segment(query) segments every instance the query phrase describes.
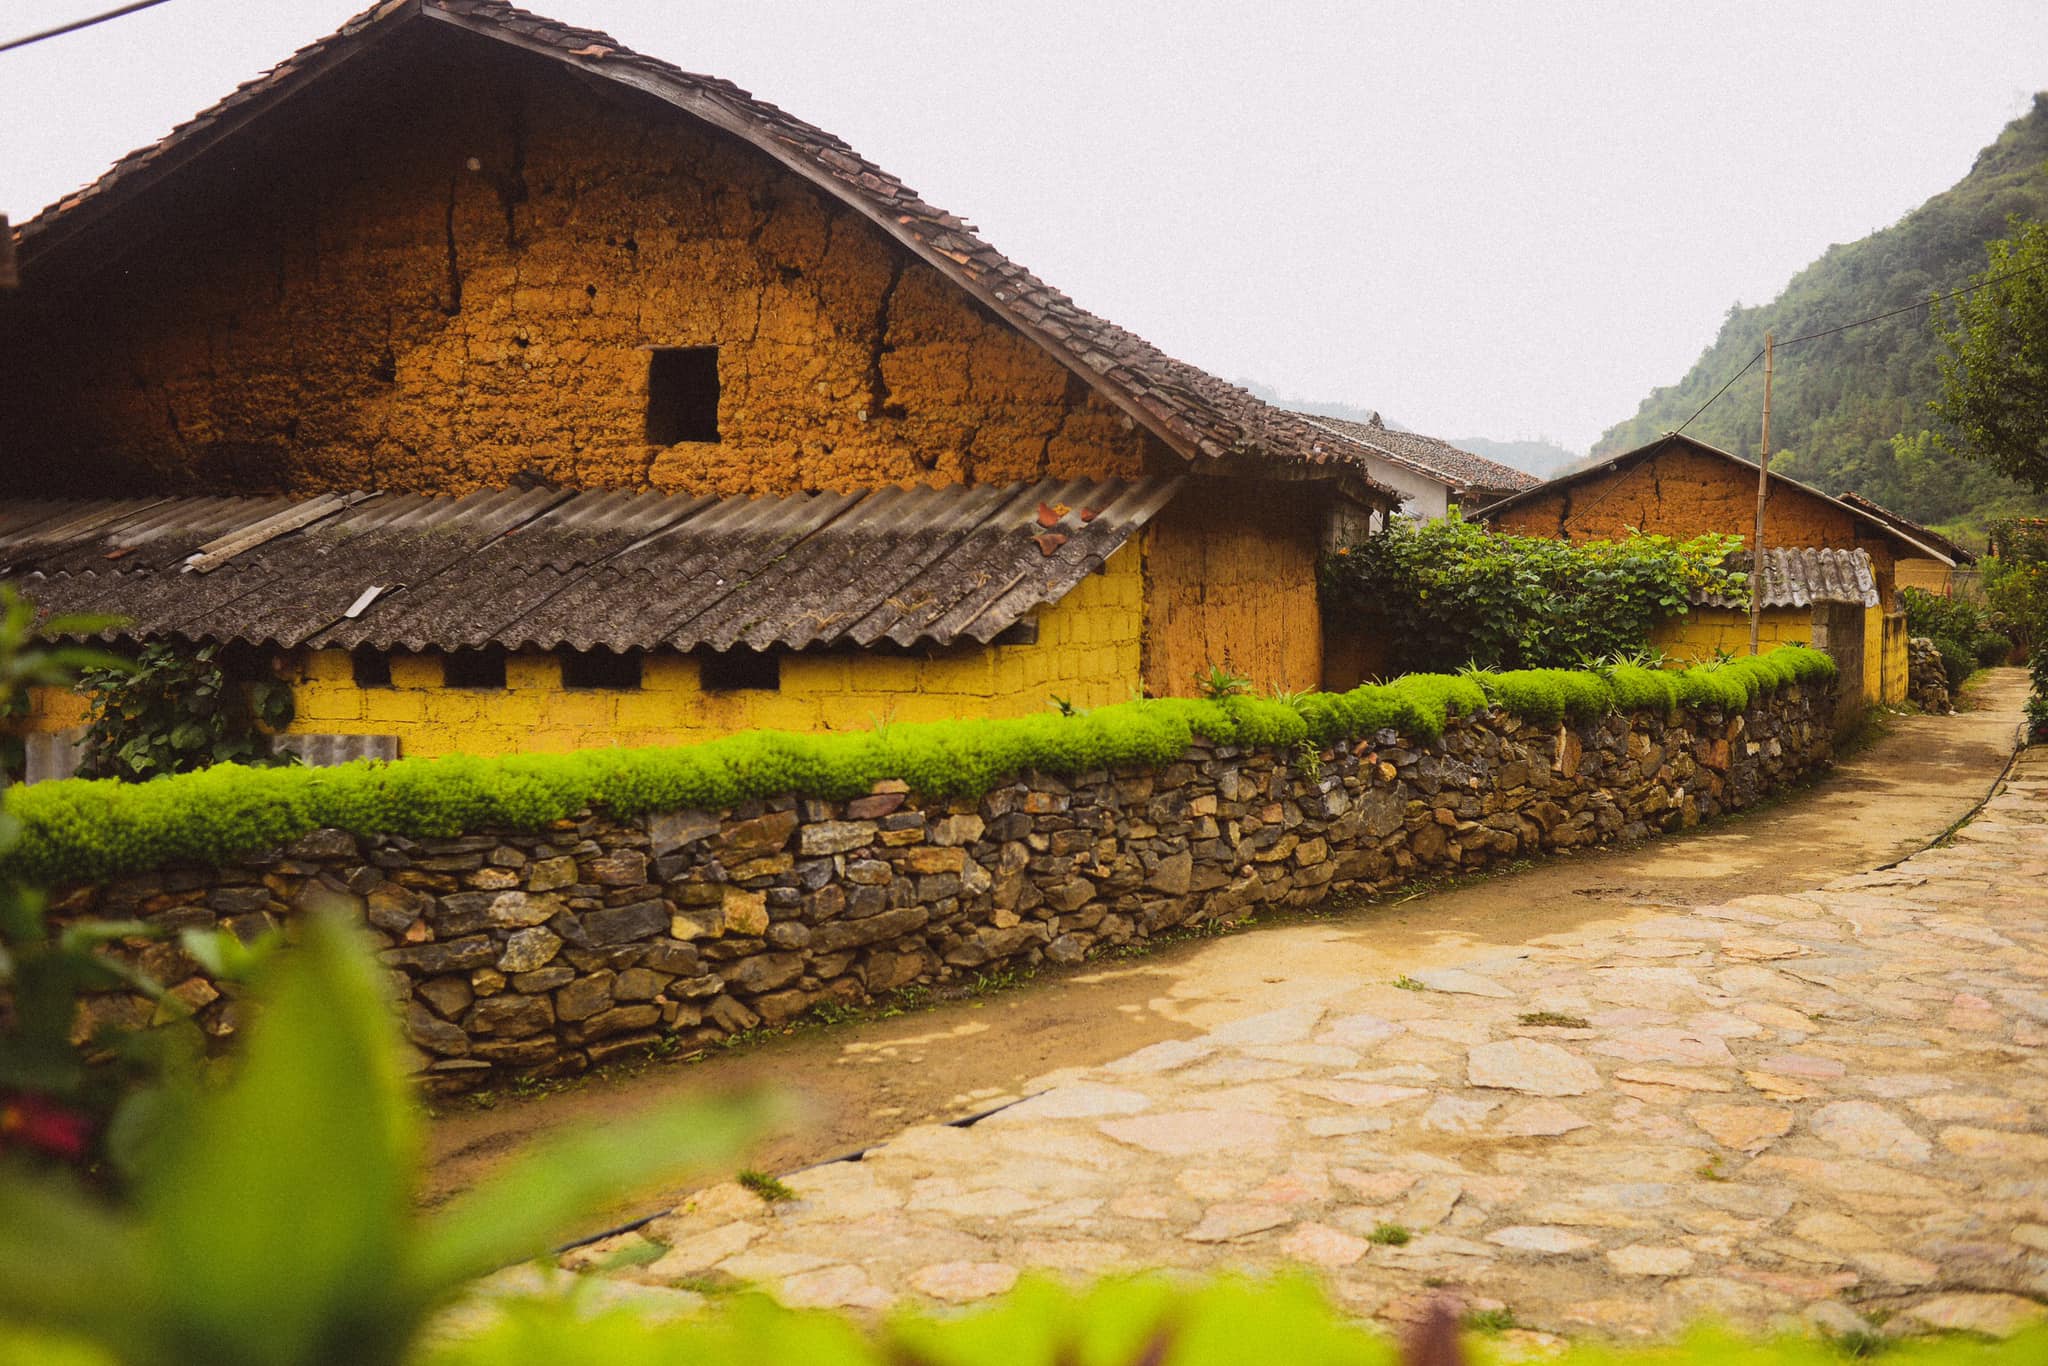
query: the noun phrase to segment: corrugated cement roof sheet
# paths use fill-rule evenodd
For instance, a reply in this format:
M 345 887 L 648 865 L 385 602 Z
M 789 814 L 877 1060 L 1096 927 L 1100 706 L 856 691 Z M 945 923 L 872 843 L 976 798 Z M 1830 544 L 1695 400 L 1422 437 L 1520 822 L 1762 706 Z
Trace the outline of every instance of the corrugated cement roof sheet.
M 1766 549 L 1762 605 L 1767 608 L 1806 607 L 1818 603 L 1839 603 L 1873 607 L 1880 603 L 1872 563 L 1867 552 L 1860 549 L 1839 549 L 1782 547 Z M 1695 594 L 1694 605 L 1718 607 L 1746 606 L 1746 599 L 1717 595 Z M 1730 561 L 1746 571 L 1749 558 L 1745 555 Z
M 0 506 L 0 574 L 49 613 L 119 614 L 133 623 L 119 634 L 323 648 L 710 648 L 942 643 L 965 637 L 986 643 L 1038 605 L 1058 601 L 1173 498 L 1179 479 L 899 488 L 754 499 L 602 491 L 514 490 L 453 497 L 359 494 L 304 500 L 241 498 L 21 502 Z

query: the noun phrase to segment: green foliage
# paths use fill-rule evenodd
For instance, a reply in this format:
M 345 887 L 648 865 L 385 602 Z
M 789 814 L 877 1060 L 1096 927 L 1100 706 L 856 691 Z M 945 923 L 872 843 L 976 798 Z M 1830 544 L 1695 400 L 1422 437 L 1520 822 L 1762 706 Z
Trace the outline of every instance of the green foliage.
M 1994 625 L 1988 611 L 1965 599 L 1939 596 L 1909 586 L 1902 591 L 1909 636 L 1931 638 L 1941 655 L 1946 679 L 1951 689 L 1959 687 L 1978 667 L 1989 667 L 2002 662 L 2012 647 L 2012 638 Z
M 789 793 L 835 800 L 867 793 L 878 779 L 894 778 L 931 797 L 971 797 L 1034 768 L 1063 777 L 1110 766 L 1165 764 L 1181 757 L 1197 735 L 1225 744 L 1292 748 L 1305 740 L 1322 747 L 1387 729 L 1421 742 L 1439 738 L 1449 715 L 1500 705 L 1514 715 L 1552 725 L 1560 716 L 1596 716 L 1623 706 L 1741 708 L 1785 683 L 1833 678 L 1833 661 L 1813 649 L 1790 647 L 1718 668 L 1668 672 L 1616 666 L 1608 678 L 1580 671 L 1542 670 L 1466 677 L 1420 674 L 1337 693 L 1309 693 L 1291 705 L 1259 698 L 1139 700 L 1079 714 L 904 724 L 877 731 L 806 734 L 758 730 L 684 747 L 583 750 L 561 755 L 459 756 L 309 769 L 250 769 L 227 764 L 142 785 L 76 779 L 9 791 L 5 808 L 24 824 L 25 840 L 0 866 L 45 882 L 92 880 L 176 861 L 218 863 L 330 825 L 365 835 L 448 836 L 483 828 L 533 829 L 592 805 L 626 818 L 659 810 L 725 808 L 753 798 Z
M 1226 664 L 1211 664 L 1207 670 L 1197 673 L 1195 679 L 1199 695 L 1208 700 L 1217 701 L 1250 693 L 1253 681 L 1247 676 L 1232 669 Z
M 1888 227 L 1856 242 L 1831 247 L 1767 305 L 1731 308 L 1719 334 L 1680 382 L 1649 394 L 1634 417 L 1607 431 L 1592 449 L 1601 458 L 1645 444 L 1684 423 L 1762 349 L 1767 329 L 1781 341 L 1898 309 L 1899 315 L 1778 350 L 1773 395 L 1774 468 L 1834 493 L 1851 488 L 1910 518 L 1974 537 L 1989 516 L 2041 511 L 2048 503 L 1992 468 L 1944 451 L 1930 433 L 1928 404 L 1939 392 L 1941 346 L 1928 309 L 1912 307 L 1961 285 L 1984 264 L 1986 244 L 2004 235 L 2009 215 L 2048 219 L 2048 97 L 2036 96 L 2034 107 L 1980 154 L 1966 178 Z M 1687 433 L 1752 460 L 1757 454 L 1763 370 L 1758 364 L 1691 423 Z
M 2037 742 L 2048 741 L 2048 522 L 2007 523 L 1993 529 L 1994 556 L 1985 562 L 1986 594 L 1996 617 L 2027 656 L 2032 692 L 2026 707 L 2030 737 Z
M 129 1171 L 149 1141 L 170 1077 L 191 1070 L 204 1044 L 180 1002 L 118 950 L 122 942 L 163 937 L 165 930 L 137 921 L 91 921 L 51 931 L 41 890 L 0 878 L 0 988 L 8 1007 L 0 1016 L 0 1154 L 12 1150 L 19 1160 L 70 1167 L 111 1188 Z M 0 585 L 0 712 L 18 713 L 31 686 L 66 686 L 80 669 L 119 670 L 123 662 L 94 650 L 52 643 L 47 635 L 91 635 L 115 623 L 109 618 L 62 617 L 37 627 L 33 606 Z M 155 1002 L 159 1028 L 139 1033 L 100 1028 L 75 1039 L 83 999 L 110 990 L 127 990 Z M 254 956 L 230 936 L 187 930 L 181 947 L 225 984 L 238 978 Z M 0 854 L 15 847 L 21 832 L 10 814 L 0 813 Z
M 796 1192 L 785 1183 L 771 1175 L 751 1168 L 740 1171 L 736 1178 L 737 1184 L 751 1192 L 765 1203 L 772 1204 L 796 1199 Z
M 421 1139 L 380 966 L 342 921 L 315 915 L 291 952 L 274 956 L 259 979 L 260 1011 L 233 1080 L 218 1090 L 180 1094 L 164 1142 L 142 1162 L 129 1209 L 110 1208 L 63 1181 L 5 1166 L 0 1174 L 0 1323 L 98 1346 L 113 1360 L 143 1366 L 204 1361 L 222 1366 L 393 1366 L 403 1359 L 431 1311 L 478 1275 L 543 1253 L 604 1203 L 654 1175 L 724 1157 L 757 1122 L 758 1103 L 736 1102 L 617 1121 L 527 1157 L 490 1188 L 467 1195 L 429 1219 L 415 1210 Z
M 1941 388 L 1929 406 L 1954 429 L 1936 437 L 1945 448 L 1980 462 L 2039 493 L 2048 493 L 2048 218 L 2025 222 L 2016 216 L 2009 221 L 2010 235 L 1987 246 L 1988 263 L 1974 292 L 1954 302 L 1954 325 L 1939 332 L 1947 353 L 1940 358 Z
M 80 774 L 136 782 L 222 763 L 261 765 L 290 762 L 289 756 L 273 756 L 268 735 L 288 725 L 293 715 L 291 686 L 276 677 L 247 682 L 233 681 L 221 664 L 218 644 L 198 647 L 159 642 L 144 646 L 131 664 L 86 670 L 80 682 L 88 697 L 87 726 Z
M 1453 514 L 1423 526 L 1397 517 L 1386 531 L 1324 557 L 1325 605 L 1338 629 L 1355 630 L 1389 642 L 1398 671 L 1442 671 L 1470 662 L 1492 669 L 1556 668 L 1644 647 L 1656 623 L 1686 613 L 1693 591 L 1746 596 L 1746 577 L 1729 571 L 1725 561 L 1740 545 L 1740 538 L 1710 535 L 1679 543 L 1662 536 L 1633 535 L 1622 541 L 1572 542 L 1549 538 L 1491 534 Z

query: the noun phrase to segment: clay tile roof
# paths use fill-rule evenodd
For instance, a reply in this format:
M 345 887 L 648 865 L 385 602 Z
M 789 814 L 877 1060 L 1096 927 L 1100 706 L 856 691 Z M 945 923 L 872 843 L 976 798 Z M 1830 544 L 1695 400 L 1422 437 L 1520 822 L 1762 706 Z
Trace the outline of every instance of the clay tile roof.
M 696 74 L 630 50 L 605 33 L 563 24 L 495 0 L 384 0 L 178 127 L 157 143 L 128 154 L 92 184 L 53 204 L 17 230 L 24 257 L 30 259 L 90 211 L 107 209 L 263 112 L 297 85 L 339 65 L 411 23 L 433 21 L 517 47 L 649 94 L 756 147 L 849 205 L 1007 321 L 1188 459 L 1247 456 L 1296 464 L 1342 466 L 1354 481 L 1391 499 L 1397 495 L 1367 480 L 1352 448 L 1332 445 L 1326 432 L 1224 380 L 1173 358 L 1134 334 L 1093 314 L 985 242 L 970 223 L 923 200 L 915 191 L 832 135 L 720 78 Z
M 505 490 L 455 497 L 353 494 L 302 500 L 256 497 L 23 501 L 0 508 L 0 576 L 50 613 L 117 614 L 131 623 L 114 635 L 299 647 L 717 649 L 989 641 L 1041 605 L 1057 601 L 1098 568 L 1175 495 L 1179 478 L 900 488 L 754 499 L 605 491 Z
M 1766 549 L 1761 602 L 1765 608 L 1807 607 L 1817 603 L 1839 603 L 1872 608 L 1880 603 L 1873 568 L 1868 552 L 1860 549 L 1838 549 L 1784 547 Z M 1693 593 L 1693 605 L 1720 607 L 1747 607 L 1747 598 Z M 1747 572 L 1749 559 L 1746 554 L 1731 557 L 1730 567 Z
M 1542 481 L 1535 476 L 1462 449 L 1440 439 L 1386 427 L 1378 422 L 1365 423 L 1315 414 L 1295 414 L 1313 426 L 1344 437 L 1370 450 L 1375 455 L 1438 481 L 1461 493 L 1472 490 L 1507 493 L 1534 487 Z

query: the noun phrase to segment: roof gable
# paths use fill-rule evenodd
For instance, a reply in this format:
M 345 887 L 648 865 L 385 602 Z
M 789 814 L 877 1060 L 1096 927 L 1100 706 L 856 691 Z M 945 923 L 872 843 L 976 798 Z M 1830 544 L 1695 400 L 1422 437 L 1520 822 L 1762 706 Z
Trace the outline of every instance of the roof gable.
M 1544 496 L 1609 473 L 1620 472 L 1661 451 L 1679 448 L 1724 461 L 1754 476 L 1758 465 L 1715 446 L 1678 433 L 1668 433 L 1642 446 L 1554 478 L 1482 508 L 1476 516 L 1490 518 Z M 1907 555 L 1934 559 L 1953 565 L 1951 556 L 1879 516 L 1775 471 L 1768 474 L 1773 491 L 1788 490 L 1819 500 L 1843 512 L 1879 539 L 1887 540 Z
M 1296 415 L 1312 426 L 1350 440 L 1389 462 L 1439 482 L 1460 493 L 1476 489 L 1517 491 L 1531 488 L 1541 482 L 1536 476 L 1475 454 L 1434 437 L 1388 428 L 1377 421 L 1366 423 L 1298 411 Z
M 146 147 L 127 154 L 95 182 L 51 206 L 17 230 L 25 273 L 83 229 L 121 210 L 149 188 L 323 76 L 368 52 L 429 25 L 512 46 L 580 72 L 652 96 L 682 114 L 738 138 L 846 205 L 1038 346 L 1197 468 L 1227 465 L 1235 473 L 1280 473 L 1272 466 L 1334 467 L 1371 494 L 1395 496 L 1366 478 L 1355 447 L 1224 380 L 1166 355 L 1141 338 L 1089 312 L 987 244 L 967 221 L 937 208 L 839 139 L 721 79 L 692 73 L 632 51 L 602 32 L 562 24 L 494 0 L 384 0 Z

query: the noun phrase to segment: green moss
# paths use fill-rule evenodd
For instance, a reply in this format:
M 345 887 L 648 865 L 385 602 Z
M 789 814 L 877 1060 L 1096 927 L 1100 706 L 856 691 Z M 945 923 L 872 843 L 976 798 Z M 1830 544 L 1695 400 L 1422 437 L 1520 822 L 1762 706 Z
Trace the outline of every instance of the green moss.
M 1198 735 L 1223 744 L 1292 748 L 1306 739 L 1321 746 L 1389 729 L 1417 742 L 1438 740 L 1449 717 L 1497 705 L 1514 717 L 1544 725 L 1650 704 L 1667 713 L 1675 703 L 1739 710 L 1785 683 L 1832 678 L 1833 661 L 1808 647 L 1789 647 L 1758 657 L 1664 674 L 1622 666 L 1605 671 L 1533 670 L 1460 676 L 1420 674 L 1350 690 L 1282 700 L 1245 697 L 1133 701 L 1070 717 L 1052 712 L 1019 718 L 895 725 L 875 731 L 808 734 L 757 730 L 690 746 L 480 758 L 461 756 L 311 769 L 251 769 L 228 764 L 144 783 L 74 779 L 7 790 L 4 810 L 22 824 L 22 840 L 4 864 L 7 872 L 37 882 L 96 880 L 177 861 L 219 863 L 325 827 L 411 837 L 449 836 L 480 828 L 536 829 L 590 806 L 624 817 L 682 808 L 716 809 L 784 792 L 837 800 L 867 792 L 881 778 L 900 779 L 929 797 L 973 797 L 1031 768 L 1064 777 L 1110 766 L 1161 765 L 1180 758 Z

